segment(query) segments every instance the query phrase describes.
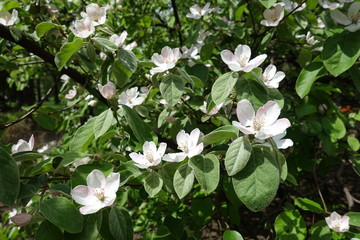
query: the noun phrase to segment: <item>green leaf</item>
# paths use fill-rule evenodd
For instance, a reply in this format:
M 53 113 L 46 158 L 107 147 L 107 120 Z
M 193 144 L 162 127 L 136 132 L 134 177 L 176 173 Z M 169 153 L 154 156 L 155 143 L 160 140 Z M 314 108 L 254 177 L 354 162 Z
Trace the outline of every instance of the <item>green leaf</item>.
M 251 155 L 252 148 L 247 138 L 243 137 L 240 137 L 231 143 L 226 153 L 225 162 L 225 167 L 227 172 L 229 176 L 233 176 L 239 172 L 245 167 L 249 160 Z
M 360 91 L 360 71 L 358 66 L 355 65 L 353 66 L 349 69 L 349 72 L 356 88 L 359 93 Z
M 213 85 L 211 91 L 211 96 L 216 105 L 218 105 L 224 102 L 231 93 L 233 90 L 236 83 L 238 79 L 238 74 L 233 72 L 228 72 L 230 73 L 226 73 L 218 78 Z
M 116 51 L 118 49 L 116 45 L 111 41 L 107 39 L 103 38 L 92 38 L 93 41 L 97 44 L 101 46 L 107 50 L 112 51 Z
M 73 188 L 79 185 L 87 185 L 87 180 L 86 182 L 87 177 L 92 171 L 96 169 L 104 173 L 105 176 L 109 175 L 112 171 L 113 173 L 113 165 L 109 164 L 100 165 L 96 164 L 87 164 L 85 165 L 81 165 L 77 167 L 71 177 L 71 184 L 72 188 Z
M 56 156 L 62 158 L 62 161 L 61 161 L 59 166 L 63 166 L 64 167 L 68 166 L 73 163 L 87 156 L 89 156 L 88 155 L 84 153 L 74 152 L 69 152 Z
M 170 215 L 169 215 L 167 216 L 166 216 L 163 222 L 164 226 L 169 229 L 169 230 L 173 237 L 174 237 L 177 239 L 181 239 L 182 236 L 184 231 L 184 224 L 182 220 L 180 219 L 175 218 Z
M 278 166 L 278 164 L 271 153 L 264 147 L 254 147 L 250 160 L 242 171 L 233 176 L 232 180 L 235 192 L 239 199 L 244 203 L 246 207 L 255 212 L 260 210 L 269 205 L 275 196 L 280 182 L 280 172 Z
M 346 129 L 345 125 L 342 120 L 338 117 L 331 116 L 327 116 L 322 119 L 322 123 L 324 131 L 329 135 L 332 140 L 339 139 L 343 138 L 344 137 L 346 133 Z
M 214 48 L 214 44 L 212 43 L 208 43 L 201 47 L 200 54 L 200 56 L 202 61 L 206 61 L 206 60 L 210 59 L 211 56 Z
M 350 136 L 347 137 L 347 142 L 351 150 L 355 152 L 359 150 L 360 146 L 359 140 L 357 138 Z
M 125 105 L 122 106 L 123 110 L 126 120 L 134 134 L 137 140 L 142 144 L 146 141 L 152 141 L 153 139 L 151 132 L 152 132 L 151 127 L 147 124 L 142 121 L 142 120 L 134 110 Z
M 15 201 L 18 195 L 20 187 L 20 179 L 19 170 L 17 165 L 15 161 L 8 152 L 1 148 L 0 149 L 0 202 L 1 202 L 7 205 L 12 205 Z
M 228 140 L 232 138 L 236 138 L 238 135 L 239 130 L 235 127 L 231 125 L 225 125 L 227 126 L 222 126 L 218 128 L 206 135 L 202 137 L 202 142 L 206 145 L 212 144 L 215 143 L 220 143 L 224 141 Z
M 160 91 L 162 95 L 166 101 L 169 105 L 173 106 L 178 103 L 183 93 L 185 86 L 185 84 L 181 77 L 178 76 L 173 74 L 169 74 L 160 84 Z
M 194 172 L 191 167 L 187 164 L 183 164 L 185 165 L 180 166 L 175 172 L 173 181 L 174 187 L 176 193 L 180 199 L 184 198 L 191 190 L 193 185 L 194 179 Z
M 96 117 L 89 119 L 83 126 L 82 126 L 77 130 L 73 138 L 70 143 L 69 150 L 72 152 L 84 152 L 92 141 L 94 137 L 94 126 L 96 119 Z
M 323 63 L 315 59 L 312 63 L 308 64 L 300 73 L 298 79 L 297 78 L 295 89 L 300 98 L 302 98 L 307 95 L 310 91 L 313 84 L 317 79 L 323 76 L 327 73 Z
M 114 238 L 118 240 L 132 240 L 133 238 L 133 229 L 131 219 L 129 215 L 125 210 L 118 207 L 112 207 L 109 216 L 109 225 L 110 231 Z
M 47 32 L 56 26 L 54 23 L 48 22 L 42 22 L 38 24 L 35 29 L 36 31 L 37 36 L 40 38 Z
M 84 226 L 82 232 L 78 233 L 72 234 L 65 232 L 64 233 L 64 239 L 79 240 L 96 240 L 99 233 L 98 226 L 98 224 L 101 224 L 101 213 L 95 213 L 97 214 L 93 214 L 84 216 Z
M 38 228 L 36 233 L 35 240 L 50 240 L 48 239 L 55 240 L 63 240 L 63 235 L 61 230 L 56 226 L 50 222 L 46 220 L 42 222 Z
M 194 157 L 189 160 L 189 165 L 194 171 L 196 179 L 197 179 L 201 186 L 204 190 L 206 194 L 209 194 L 214 191 L 217 187 L 219 183 L 220 179 L 220 164 L 218 159 L 215 155 L 211 154 L 209 154 L 204 157 L 199 155 Z
M 71 202 L 71 201 L 66 198 L 62 197 L 56 197 L 58 198 L 53 198 L 46 201 L 40 204 L 40 211 L 44 216 L 45 218 L 58 227 L 68 232 L 73 233 L 77 233 L 82 231 L 83 227 L 83 217 L 80 213 Z
M 360 227 L 360 212 L 349 212 L 345 214 L 346 216 L 350 217 L 350 219 L 349 224 L 353 226 Z
M 311 226 L 310 233 L 311 236 L 310 236 L 309 240 L 332 240 L 332 234 L 330 229 L 324 220 L 317 222 Z
M 276 3 L 276 0 L 259 0 L 259 1 L 265 8 L 269 9 L 272 5 Z
M 94 129 L 95 139 L 99 138 L 100 137 L 108 131 L 108 130 L 111 126 L 114 120 L 114 118 L 112 110 L 109 107 L 109 109 L 103 112 L 98 116 L 97 115 L 96 120 L 94 124 Z
M 83 46 L 85 44 L 81 38 L 76 38 L 73 42 L 67 43 L 65 44 L 61 47 L 59 52 L 55 55 L 55 63 L 59 71 L 63 68 L 73 55 L 80 50 Z
M 291 211 L 285 211 L 281 213 L 276 217 L 274 226 L 276 233 L 276 239 L 293 239 L 293 237 L 298 240 L 305 240 L 306 238 L 307 231 L 305 222 L 298 210 L 293 210 Z
M 324 210 L 320 204 L 307 198 L 303 198 L 299 197 L 295 199 L 294 204 L 303 210 L 308 211 L 309 211 L 320 214 L 324 213 Z
M 40 153 L 30 151 L 27 151 L 23 152 L 19 152 L 12 155 L 13 159 L 17 162 L 24 161 L 35 160 L 41 158 L 43 158 L 43 155 Z
M 118 59 L 123 66 L 129 71 L 134 74 L 136 70 L 138 65 L 138 61 L 136 57 L 133 52 L 128 50 L 122 49 L 120 49 L 117 55 Z
M 253 106 L 256 110 L 270 100 L 277 100 L 269 97 L 269 91 L 265 85 L 259 82 L 259 80 L 255 80 L 247 77 L 241 77 L 235 86 L 238 97 L 238 99 L 246 99 L 250 101 Z
M 241 234 L 234 230 L 227 230 L 224 232 L 223 239 L 224 240 L 243 240 L 243 236 L 242 238 Z
M 163 180 L 163 185 L 165 190 L 170 193 L 175 194 L 176 194 L 174 187 L 173 180 L 175 172 L 176 171 L 178 166 L 179 166 L 179 163 L 174 162 L 172 163 L 168 163 L 163 165 L 159 172 Z
M 351 32 L 344 30 L 343 32 L 339 33 L 327 38 L 324 43 L 323 48 L 323 52 L 322 50 L 321 56 L 324 62 L 325 67 L 330 73 L 336 77 L 347 70 L 352 66 L 360 56 L 360 42 L 354 40 L 360 38 L 360 31 L 355 32 Z
M 127 161 L 129 162 L 122 163 L 119 169 L 120 177 L 120 187 L 126 184 L 126 182 L 132 178 L 135 178 L 141 175 L 143 173 L 139 170 L 138 166 L 137 168 L 132 161 Z
M 163 181 L 160 175 L 156 172 L 151 172 L 144 180 L 144 187 L 146 191 L 149 195 L 150 197 L 154 197 L 157 193 L 161 191 L 163 185 Z

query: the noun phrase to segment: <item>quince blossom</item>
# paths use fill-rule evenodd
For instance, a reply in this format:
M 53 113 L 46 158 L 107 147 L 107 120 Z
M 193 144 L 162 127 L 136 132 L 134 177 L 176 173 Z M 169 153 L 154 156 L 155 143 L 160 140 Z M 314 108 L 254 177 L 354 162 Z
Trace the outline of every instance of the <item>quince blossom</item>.
M 88 37 L 95 32 L 95 28 L 94 23 L 90 18 L 86 18 L 83 20 L 76 20 L 75 23 L 74 27 L 71 27 L 70 29 L 73 33 L 76 36 L 80 38 L 86 38 Z
M 193 45 L 189 48 L 188 48 L 185 46 L 184 46 L 181 48 L 182 52 L 183 53 L 181 58 L 186 59 L 188 59 L 188 65 L 191 67 L 195 65 L 195 63 L 192 59 L 196 60 L 200 59 L 199 52 L 199 48 Z
M 333 9 L 341 8 L 343 7 L 345 3 L 353 2 L 353 0 L 339 0 L 336 2 L 332 2 L 328 0 L 318 0 L 319 5 L 323 8 L 326 9 L 335 10 Z
M 201 111 L 209 116 L 212 116 L 218 113 L 219 109 L 220 110 L 224 103 L 219 103 L 221 104 L 217 105 L 212 109 L 208 112 L 207 111 L 207 103 L 205 100 L 202 106 L 200 106 L 200 109 Z
M 108 99 L 112 99 L 116 93 L 116 88 L 115 84 L 110 81 L 109 81 L 103 86 L 99 85 L 98 88 L 99 91 L 104 98 L 110 100 Z
M 235 54 L 228 50 L 223 50 L 221 53 L 221 57 L 222 59 L 228 66 L 232 71 L 240 71 L 249 72 L 260 65 L 266 58 L 268 56 L 265 54 L 260 55 L 250 60 L 251 54 L 251 50 L 249 46 L 239 44 L 235 50 Z
M 284 16 L 284 9 L 282 5 L 283 4 L 277 3 L 279 4 L 274 4 L 274 9 L 266 9 L 263 13 L 263 15 L 265 19 L 260 22 L 260 24 L 269 27 L 273 27 L 278 25 L 283 18 Z
M 137 43 L 135 42 L 133 42 L 127 45 L 123 44 L 125 43 L 125 40 L 128 34 L 126 31 L 124 31 L 119 35 L 113 34 L 110 38 L 109 40 L 115 44 L 118 48 L 122 47 L 123 49 L 131 51 L 131 50 L 137 46 Z
M 18 226 L 24 226 L 30 223 L 32 219 L 32 215 L 31 215 L 27 213 L 22 213 L 18 214 L 10 218 L 12 223 L 13 223 Z
M 350 5 L 350 6 L 348 10 L 348 14 L 347 16 L 338 10 L 335 10 L 330 13 L 331 17 L 337 22 L 341 24 L 346 26 L 345 29 L 350 30 L 348 31 L 354 32 L 360 29 L 360 2 L 355 2 Z
M 214 9 L 210 8 L 210 4 L 209 2 L 202 8 L 196 4 L 189 8 L 190 11 L 191 12 L 186 15 L 187 18 L 200 19 L 200 18 L 208 13 L 209 13 Z
M 116 193 L 119 187 L 120 181 L 120 173 L 110 173 L 106 180 L 104 174 L 100 171 L 95 168 L 87 177 L 87 186 L 83 185 L 79 185 L 74 188 L 70 193 L 74 200 L 76 202 L 84 206 L 79 209 L 81 214 L 85 215 L 94 213 L 104 207 L 109 206 L 113 204 L 116 198 Z
M 5 26 L 12 26 L 15 22 L 18 16 L 18 14 L 17 10 L 13 9 L 12 14 L 11 14 L 7 11 L 0 11 L 0 24 L 4 25 Z
M 104 7 L 99 7 L 99 5 L 95 3 L 92 3 L 86 6 L 86 12 L 81 12 L 80 14 L 84 19 L 89 18 L 90 18 L 94 25 L 95 26 L 100 25 L 105 23 L 106 19 L 106 8 Z
M 325 220 L 330 229 L 331 229 L 336 232 L 345 232 L 349 230 L 350 226 L 349 227 L 349 222 L 350 218 L 347 216 L 342 216 L 335 212 L 332 212 L 330 216 L 331 217 L 326 217 Z
M 171 49 L 171 48 L 167 46 L 163 48 L 162 47 L 161 54 L 160 56 L 158 53 L 153 54 L 152 58 L 151 59 L 154 64 L 158 66 L 156 67 L 151 69 L 150 71 L 151 75 L 154 75 L 155 73 L 164 72 L 175 67 L 176 62 L 181 58 L 181 54 L 179 48 Z
M 143 154 L 141 154 L 133 152 L 129 154 L 129 155 L 134 162 L 137 167 L 144 169 L 154 166 L 157 166 L 161 161 L 161 160 L 165 153 L 167 145 L 166 143 L 160 143 L 160 145 L 158 149 L 156 147 L 155 143 L 151 141 L 152 142 L 145 142 L 143 146 Z
M 67 94 L 66 93 L 65 98 L 70 100 L 74 98 L 76 96 L 77 92 L 76 87 L 75 89 L 75 85 L 73 88 L 69 90 Z
M 269 88 L 278 88 L 279 86 L 279 82 L 283 80 L 285 77 L 285 76 L 284 72 L 280 71 L 277 72 L 277 67 L 271 64 L 265 68 L 265 69 L 262 75 L 262 79 L 265 85 Z
M 293 146 L 293 142 L 292 140 L 287 138 L 288 139 L 283 139 L 284 136 L 285 138 L 286 132 L 285 130 L 284 132 L 278 135 L 272 137 L 272 138 L 278 149 L 285 149 L 289 147 Z M 258 139 L 256 139 L 260 142 L 263 143 L 266 141 Z M 268 146 L 272 146 L 268 143 L 263 144 L 265 145 Z
M 202 152 L 204 147 L 203 143 L 199 143 L 200 134 L 201 134 L 200 130 L 197 128 L 192 131 L 191 131 L 190 135 L 183 130 L 182 130 L 177 134 L 176 138 L 178 146 L 178 148 L 183 152 L 179 153 L 171 153 L 164 155 L 163 159 L 164 161 L 173 162 L 179 162 L 183 161 L 186 157 L 190 158 L 194 156 L 198 155 Z
M 284 8 L 286 10 L 289 12 L 297 12 L 302 10 L 306 7 L 306 3 L 303 3 L 299 8 L 299 4 L 295 2 L 291 2 L 290 0 L 284 0 L 281 2 L 280 3 Z M 294 10 L 295 9 L 297 10 Z
M 240 122 L 234 121 L 233 120 L 232 124 L 245 134 L 252 134 L 258 139 L 266 139 L 280 134 L 284 132 L 291 125 L 289 120 L 285 118 L 278 119 L 281 109 L 279 105 L 274 101 L 269 101 L 263 106 L 259 108 L 255 116 L 255 111 L 251 104 L 247 99 L 242 99 L 238 104 L 236 109 L 237 117 Z
M 18 144 L 13 145 L 11 149 L 12 151 L 12 153 L 14 153 L 26 151 L 32 151 L 34 147 L 35 142 L 33 134 L 32 134 L 28 142 L 24 141 L 26 140 L 21 139 L 16 143 Z
M 125 105 L 131 108 L 132 108 L 137 105 L 139 105 L 145 100 L 144 97 L 139 96 L 140 94 L 138 90 L 138 87 L 134 87 L 132 88 L 127 90 L 119 95 L 119 97 L 118 104 L 123 105 Z

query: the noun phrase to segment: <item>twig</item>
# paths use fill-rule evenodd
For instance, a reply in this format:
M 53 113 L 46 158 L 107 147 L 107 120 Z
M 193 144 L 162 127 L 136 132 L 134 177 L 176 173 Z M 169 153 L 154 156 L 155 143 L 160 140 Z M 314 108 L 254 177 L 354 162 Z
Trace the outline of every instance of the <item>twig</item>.
M 13 125 L 23 120 L 28 117 L 32 114 L 39 108 L 40 108 L 43 103 L 48 97 L 52 91 L 53 90 L 53 86 L 52 88 L 50 88 L 44 97 L 40 100 L 36 106 L 32 108 L 24 115 L 18 119 L 6 124 L 2 125 L 0 125 L 0 130 L 4 129 Z
M 174 12 L 175 20 L 177 26 L 176 29 L 177 27 L 178 36 L 180 44 L 180 47 L 183 46 L 183 40 L 181 32 L 181 24 L 178 13 L 176 2 L 176 0 L 171 0 L 172 6 Z
M 73 107 L 86 98 L 88 95 L 85 95 L 85 96 L 77 101 L 73 104 L 64 108 L 53 111 L 48 113 L 50 115 L 55 113 L 64 111 Z
M 353 208 L 354 204 L 354 202 L 359 203 L 360 203 L 360 201 L 358 199 L 354 198 L 350 192 L 350 191 L 347 186 L 346 187 L 341 176 L 342 173 L 344 169 L 344 166 L 345 160 L 343 160 L 336 174 L 336 177 L 338 181 L 342 187 L 343 190 L 348 203 L 348 210 L 351 210 Z
M 316 185 L 317 191 L 322 202 L 322 203 L 325 213 L 329 213 L 327 209 L 327 207 L 324 199 L 319 186 L 318 183 L 317 177 L 316 174 L 316 162 L 314 162 L 313 172 L 314 178 Z

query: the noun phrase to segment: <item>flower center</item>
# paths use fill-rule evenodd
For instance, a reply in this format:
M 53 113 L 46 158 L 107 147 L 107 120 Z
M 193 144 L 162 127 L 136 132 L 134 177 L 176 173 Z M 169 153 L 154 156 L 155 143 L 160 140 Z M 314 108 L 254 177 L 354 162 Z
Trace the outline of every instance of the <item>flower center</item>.
M 241 56 L 239 60 L 239 61 L 241 67 L 245 67 L 247 63 L 248 62 L 246 57 L 245 56 Z
M 360 10 L 358 13 L 352 16 L 351 15 L 352 23 L 355 24 L 356 24 L 360 18 Z
M 94 190 L 94 195 L 102 202 L 104 202 L 105 198 L 104 191 L 101 187 L 98 191 L 98 189 Z
M 155 162 L 154 161 L 153 156 L 150 152 L 145 152 L 145 156 L 147 160 L 151 163 Z
M 188 153 L 189 149 L 188 151 L 188 147 L 187 144 L 183 143 L 181 143 L 178 147 L 178 149 L 184 152 L 184 153 Z
M 259 131 L 262 126 L 264 125 L 265 121 L 265 119 L 263 118 L 259 118 L 261 119 L 255 119 L 254 123 L 253 124 L 253 128 L 255 131 Z

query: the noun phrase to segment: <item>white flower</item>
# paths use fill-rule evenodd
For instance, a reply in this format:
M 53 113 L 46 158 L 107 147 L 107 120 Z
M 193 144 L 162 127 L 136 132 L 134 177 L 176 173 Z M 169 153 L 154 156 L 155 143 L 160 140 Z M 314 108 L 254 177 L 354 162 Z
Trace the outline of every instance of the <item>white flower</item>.
M 202 106 L 200 106 L 200 109 L 201 111 L 209 116 L 212 116 L 218 113 L 218 112 L 221 108 L 223 105 L 223 103 L 218 104 L 220 105 L 213 106 L 215 107 L 208 112 L 207 111 L 207 103 L 205 100 Z
M 283 1 L 278 4 L 281 4 L 284 8 L 284 9 L 288 11 L 289 12 L 294 11 L 292 10 L 297 9 L 293 12 L 297 12 L 302 10 L 306 7 L 306 3 L 304 3 L 299 7 L 298 8 L 299 4 L 295 2 L 291 2 L 290 0 L 283 0 Z
M 284 118 L 278 119 L 281 109 L 279 105 L 274 101 L 268 101 L 264 106 L 259 108 L 255 116 L 255 111 L 251 104 L 247 99 L 243 99 L 238 103 L 236 111 L 239 122 L 233 120 L 232 124 L 245 134 L 252 134 L 258 139 L 266 139 L 280 134 L 284 132 L 291 125 L 288 119 Z
M 348 31 L 354 32 L 360 29 L 360 2 L 355 2 L 350 5 L 350 6 L 348 10 L 348 14 L 347 16 L 338 10 L 335 10 L 330 13 L 331 17 L 337 22 L 341 24 L 346 26 L 345 29 L 350 30 Z
M 86 20 L 76 20 L 74 25 L 75 26 L 70 28 L 74 35 L 80 38 L 86 38 L 88 37 L 95 32 L 94 22 L 89 18 L 84 19 Z
M 333 10 L 338 8 L 342 8 L 344 5 L 344 3 L 351 2 L 354 0 L 340 0 L 336 2 L 332 2 L 328 0 L 318 0 L 319 5 L 323 8 L 325 9 L 329 9 Z
M 213 9 L 210 8 L 210 4 L 209 2 L 202 8 L 196 4 L 189 8 L 190 12 L 190 13 L 187 14 L 186 17 L 196 19 L 200 19 L 200 18 L 208 13 L 210 13 Z
M 68 83 L 70 79 L 70 77 L 68 75 L 64 74 L 63 75 L 62 74 L 60 78 L 64 83 Z
M 235 50 L 235 54 L 228 50 L 223 50 L 221 53 L 221 57 L 222 59 L 228 66 L 232 71 L 240 71 L 249 72 L 253 69 L 257 67 L 266 59 L 267 55 L 265 54 L 260 55 L 251 60 L 250 61 L 251 54 L 251 50 L 249 46 L 239 44 Z
M 113 204 L 116 198 L 116 193 L 119 187 L 120 181 L 120 173 L 110 173 L 106 180 L 104 175 L 101 171 L 97 170 L 93 170 L 87 177 L 87 186 L 83 185 L 78 185 L 70 192 L 75 202 L 84 206 L 80 208 L 80 211 L 83 215 L 95 213 L 102 208 L 109 206 Z
M 104 52 L 100 52 L 100 54 L 99 55 L 102 60 L 104 60 L 108 57 L 107 56 Z
M 139 96 L 139 94 L 138 87 L 134 87 L 132 88 L 127 90 L 119 95 L 119 99 L 118 102 L 120 105 L 126 105 L 131 108 L 132 108 L 137 105 L 139 105 L 145 100 L 144 97 Z
M 110 100 L 108 99 L 112 99 L 115 96 L 116 92 L 116 88 L 115 84 L 110 81 L 109 81 L 103 86 L 99 85 L 98 88 L 99 91 L 104 98 Z
M 210 34 L 206 32 L 202 29 L 201 29 L 198 36 L 196 42 L 200 45 L 198 46 L 203 46 L 204 44 L 204 42 L 205 38 Z
M 321 28 L 325 28 L 326 27 L 324 23 L 321 18 L 317 18 L 317 23 L 318 23 L 317 27 L 323 29 Z
M 345 232 L 349 230 L 350 226 L 349 227 L 349 222 L 350 218 L 347 216 L 342 216 L 335 212 L 332 212 L 330 216 L 331 217 L 326 217 L 325 220 L 330 229 L 331 229 L 336 232 Z
M 182 57 L 180 58 L 187 59 L 188 59 L 188 65 L 191 67 L 195 65 L 195 63 L 192 59 L 196 60 L 200 59 L 199 52 L 199 48 L 193 45 L 189 48 L 188 48 L 185 46 L 184 46 L 181 48 L 182 52 Z
M 160 72 L 164 72 L 175 67 L 176 62 L 181 58 L 181 54 L 180 53 L 179 48 L 171 49 L 171 48 L 167 46 L 163 48 L 162 47 L 161 54 L 160 56 L 158 53 L 153 54 L 153 55 L 151 59 L 154 64 L 158 66 L 156 67 L 151 69 L 150 72 L 153 75 Z
M 179 153 L 171 153 L 164 155 L 163 159 L 164 161 L 175 162 L 179 162 L 183 161 L 186 157 L 190 158 L 194 156 L 199 155 L 203 150 L 203 143 L 199 143 L 200 134 L 201 134 L 200 130 L 197 128 L 190 133 L 190 135 L 183 130 L 182 130 L 177 134 L 176 138 L 178 146 L 178 148 L 183 152 Z
M 284 132 L 278 135 L 272 137 L 272 138 L 276 145 L 278 149 L 285 149 L 289 147 L 293 146 L 293 141 L 290 139 L 284 139 L 282 138 L 286 135 L 286 131 L 284 131 Z M 263 143 L 266 141 L 259 139 L 256 139 L 260 142 Z M 265 143 L 266 146 L 272 146 L 268 143 Z
M 80 14 L 84 19 L 89 18 L 92 20 L 95 26 L 100 25 L 105 23 L 106 19 L 106 8 L 104 7 L 99 7 L 99 5 L 95 3 L 92 3 L 86 6 L 86 12 L 81 12 Z
M 95 105 L 96 107 L 97 101 L 95 100 L 91 100 L 90 102 L 89 100 L 88 106 L 94 107 Z
M 11 14 L 7 11 L 0 11 L 0 24 L 4 25 L 5 26 L 12 26 L 15 22 L 18 16 L 18 14 L 17 10 L 13 9 L 12 14 Z
M 120 35 L 120 36 L 116 34 L 113 34 L 110 38 L 109 40 L 112 42 L 119 48 L 123 45 L 128 34 L 126 31 L 123 31 Z
M 262 75 L 262 79 L 265 85 L 269 88 L 278 88 L 279 86 L 279 82 L 283 80 L 285 77 L 285 76 L 284 72 L 280 71 L 277 72 L 277 67 L 271 64 L 265 68 L 265 69 Z
M 48 150 L 49 149 L 49 145 L 47 144 L 45 145 L 36 151 L 39 153 L 42 153 Z
M 32 151 L 34 147 L 35 142 L 33 134 L 32 134 L 29 140 L 29 142 L 24 141 L 26 140 L 21 139 L 16 143 L 18 144 L 13 145 L 11 151 L 12 149 L 12 153 L 14 153 L 26 151 Z
M 131 43 L 126 45 L 124 43 L 123 48 L 123 49 L 128 50 L 130 51 L 136 47 L 137 47 L 137 43 L 135 41 Z
M 81 165 L 84 165 L 88 163 L 91 159 L 89 157 L 86 157 L 82 158 L 73 163 L 73 164 L 75 168 Z
M 137 167 L 144 169 L 154 166 L 157 166 L 161 161 L 161 160 L 165 153 L 167 145 L 166 143 L 160 143 L 160 145 L 158 149 L 156 147 L 155 143 L 151 141 L 152 142 L 145 142 L 143 146 L 143 154 L 133 152 L 129 154 L 129 155 L 134 162 Z
M 69 90 L 67 94 L 66 93 L 65 98 L 70 100 L 73 99 L 76 95 L 77 93 L 77 91 L 74 85 L 73 88 Z
M 316 40 L 315 40 L 314 36 L 312 36 L 310 31 L 308 31 L 306 35 L 306 40 L 307 44 L 312 45 L 314 45 L 318 43 L 320 41 Z
M 282 4 L 278 4 L 280 3 L 272 5 L 276 8 L 272 9 L 268 9 L 264 10 L 263 15 L 265 19 L 260 22 L 260 24 L 261 24 L 268 27 L 272 27 L 277 26 L 284 16 L 284 10 Z
M 149 88 L 146 86 L 144 86 L 140 88 L 140 92 L 144 95 L 147 95 L 149 92 Z

